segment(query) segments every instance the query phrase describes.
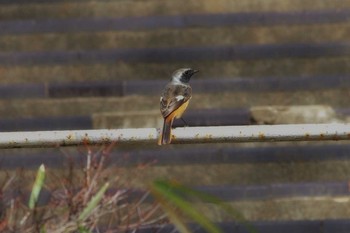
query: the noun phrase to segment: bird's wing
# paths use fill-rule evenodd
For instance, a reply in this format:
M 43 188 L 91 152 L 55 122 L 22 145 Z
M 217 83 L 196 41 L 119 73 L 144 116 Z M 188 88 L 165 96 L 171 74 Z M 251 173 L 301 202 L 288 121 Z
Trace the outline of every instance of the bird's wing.
M 190 86 L 188 85 L 167 85 L 163 92 L 163 93 L 160 99 L 160 110 L 164 118 L 166 117 L 174 111 L 179 108 L 179 107 L 190 99 L 192 95 L 192 90 Z

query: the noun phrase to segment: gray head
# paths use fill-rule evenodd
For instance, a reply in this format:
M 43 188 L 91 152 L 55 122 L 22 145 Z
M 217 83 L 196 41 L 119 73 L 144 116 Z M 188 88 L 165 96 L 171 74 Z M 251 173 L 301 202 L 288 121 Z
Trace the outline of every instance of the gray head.
M 177 70 L 172 74 L 172 81 L 187 83 L 189 82 L 191 77 L 196 73 L 199 71 L 191 68 L 182 68 Z

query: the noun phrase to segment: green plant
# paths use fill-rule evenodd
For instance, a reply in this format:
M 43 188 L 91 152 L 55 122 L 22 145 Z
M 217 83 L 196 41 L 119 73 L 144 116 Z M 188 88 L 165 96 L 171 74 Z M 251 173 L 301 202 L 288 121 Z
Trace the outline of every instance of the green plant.
M 48 232 L 52 233 L 71 232 L 116 231 L 134 230 L 164 220 L 165 216 L 157 203 L 149 203 L 143 202 L 149 194 L 145 193 L 138 199 L 130 199 L 129 194 L 133 188 L 119 182 L 118 176 L 109 173 L 105 166 L 112 145 L 102 147 L 95 152 L 87 146 L 86 165 L 81 169 L 74 165 L 73 161 L 68 159 L 69 163 L 65 170 L 60 170 L 58 175 L 42 164 L 36 173 L 35 181 L 31 187 L 30 196 L 27 203 L 25 196 L 26 190 L 24 183 L 29 183 L 22 170 L 12 174 L 6 174 L 1 189 L 0 202 L 1 211 L 0 220 L 0 232 L 22 232 L 26 233 L 37 232 L 44 233 Z M 45 199 L 44 193 L 49 193 L 50 197 Z M 12 195 L 17 192 L 21 195 Z
M 220 233 L 223 231 L 212 222 L 204 214 L 197 210 L 193 204 L 192 200 L 215 204 L 223 210 L 230 216 L 237 221 L 244 224 L 250 233 L 256 232 L 254 228 L 247 222 L 246 222 L 241 214 L 223 201 L 216 197 L 193 189 L 174 181 L 160 180 L 155 180 L 150 187 L 151 192 L 160 203 L 170 219 L 180 232 L 185 233 L 191 232 L 186 225 L 186 220 L 180 216 L 183 214 L 189 218 L 189 220 L 198 224 L 204 228 L 207 232 L 214 233 Z

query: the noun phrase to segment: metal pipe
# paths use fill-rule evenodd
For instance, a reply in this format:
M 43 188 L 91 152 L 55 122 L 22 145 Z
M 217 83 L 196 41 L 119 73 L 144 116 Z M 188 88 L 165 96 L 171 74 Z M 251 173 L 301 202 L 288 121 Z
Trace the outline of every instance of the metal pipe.
M 350 140 L 350 124 L 338 123 L 332 123 L 330 124 L 295 124 L 273 125 L 261 125 L 239 126 L 202 127 L 188 128 L 180 128 L 174 131 L 175 136 L 177 137 L 179 141 L 188 143 L 191 142 L 261 142 L 284 141 L 313 141 L 336 140 Z
M 350 140 L 350 124 L 335 123 L 329 124 L 301 124 L 279 125 L 261 125 L 239 126 L 192 127 L 177 128 L 172 131 L 173 135 L 173 143 L 210 143 L 233 142 L 260 142 L 283 141 L 312 141 L 335 140 Z M 133 143 L 146 142 L 155 144 L 160 130 L 153 128 L 138 128 L 136 129 L 120 129 L 82 130 L 60 131 L 43 131 L 21 132 L 6 132 L 0 133 L 0 148 L 48 147 L 65 146 L 70 146 L 86 144 L 101 144 L 114 142 L 121 143 Z

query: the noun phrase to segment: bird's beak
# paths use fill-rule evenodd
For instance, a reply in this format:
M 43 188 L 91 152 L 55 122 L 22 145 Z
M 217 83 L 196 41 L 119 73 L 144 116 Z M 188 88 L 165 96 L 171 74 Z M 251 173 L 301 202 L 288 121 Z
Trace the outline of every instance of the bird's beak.
M 193 74 L 198 73 L 200 71 L 198 70 L 193 70 Z

